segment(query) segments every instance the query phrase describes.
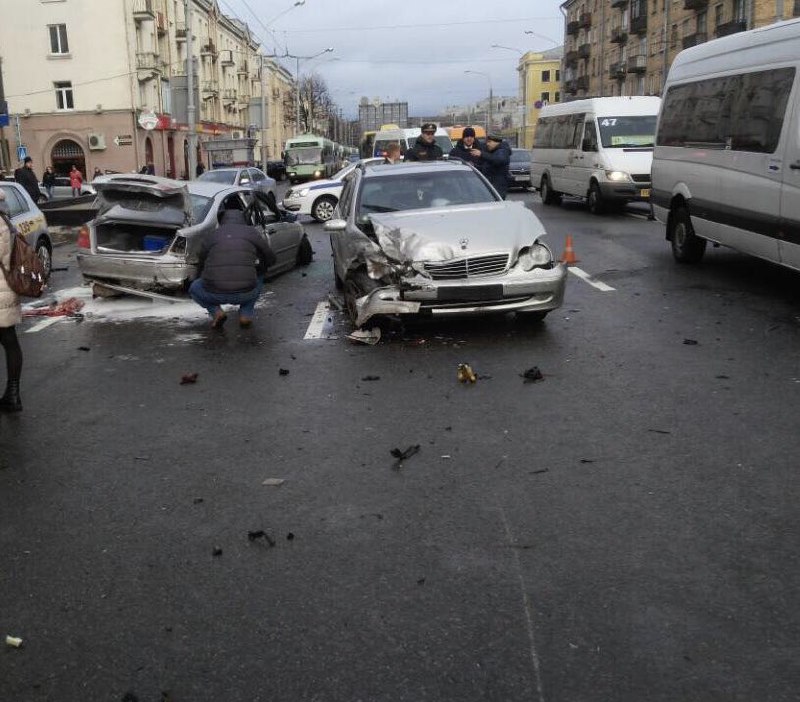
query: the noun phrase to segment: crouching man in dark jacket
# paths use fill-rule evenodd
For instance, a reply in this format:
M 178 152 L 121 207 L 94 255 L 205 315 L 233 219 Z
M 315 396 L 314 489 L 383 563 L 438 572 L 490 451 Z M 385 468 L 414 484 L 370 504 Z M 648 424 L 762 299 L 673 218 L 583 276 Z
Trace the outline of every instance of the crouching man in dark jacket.
M 221 309 L 222 304 L 239 305 L 239 324 L 243 329 L 251 326 L 256 302 L 262 290 L 262 278 L 268 267 L 275 263 L 275 255 L 262 235 L 253 227 L 247 224 L 243 212 L 239 210 L 223 210 L 220 215 L 220 226 L 206 238 L 199 256 L 199 277 L 190 285 L 189 292 L 193 300 L 208 310 L 212 328 L 220 329 L 224 324 L 228 315 Z

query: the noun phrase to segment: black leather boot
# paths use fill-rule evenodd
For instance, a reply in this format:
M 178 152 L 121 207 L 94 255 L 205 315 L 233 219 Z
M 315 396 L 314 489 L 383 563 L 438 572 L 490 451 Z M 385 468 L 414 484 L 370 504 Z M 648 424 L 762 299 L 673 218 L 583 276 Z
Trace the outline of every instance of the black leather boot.
M 20 383 L 17 379 L 16 381 L 8 381 L 4 395 L 0 399 L 0 411 L 5 412 L 17 412 L 22 410 L 22 407 L 20 395 Z

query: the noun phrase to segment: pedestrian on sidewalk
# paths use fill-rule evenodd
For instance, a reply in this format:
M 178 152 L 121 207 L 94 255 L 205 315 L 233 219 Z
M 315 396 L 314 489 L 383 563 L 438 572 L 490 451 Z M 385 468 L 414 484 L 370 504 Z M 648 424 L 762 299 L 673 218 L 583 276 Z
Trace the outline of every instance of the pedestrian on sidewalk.
M 73 198 L 81 196 L 81 190 L 83 182 L 83 177 L 81 173 L 73 163 L 69 176 L 72 195 Z
M 27 191 L 34 203 L 38 202 L 43 196 L 39 188 L 38 179 L 33 169 L 33 161 L 32 157 L 28 156 L 24 159 L 22 167 L 16 169 L 14 173 L 15 181 L 21 185 Z
M 228 317 L 220 305 L 227 304 L 239 305 L 239 324 L 243 329 L 252 326 L 255 304 L 263 288 L 262 278 L 268 267 L 275 263 L 276 257 L 263 236 L 256 228 L 248 224 L 242 211 L 238 209 L 223 209 L 220 214 L 220 226 L 212 233 L 207 235 L 199 255 L 198 278 L 190 285 L 189 292 L 193 300 L 208 311 L 213 329 L 221 329 Z
M 0 399 L 0 412 L 17 412 L 22 410 L 20 395 L 20 380 L 23 360 L 21 347 L 16 332 L 16 325 L 21 322 L 21 308 L 18 295 L 8 286 L 4 275 L 0 272 L 0 342 L 5 354 L 7 376 L 5 392 Z M 4 192 L 0 189 L 0 261 L 6 269 L 10 266 L 11 251 L 13 238 Z
M 53 191 L 56 181 L 56 177 L 51 167 L 47 166 L 43 175 L 42 184 L 47 194 L 48 200 L 53 200 Z

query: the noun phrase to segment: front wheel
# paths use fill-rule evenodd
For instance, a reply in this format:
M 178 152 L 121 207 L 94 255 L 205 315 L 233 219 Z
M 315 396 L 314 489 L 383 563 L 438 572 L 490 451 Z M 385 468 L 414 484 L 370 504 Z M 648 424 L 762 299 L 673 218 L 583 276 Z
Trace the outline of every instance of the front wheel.
M 587 198 L 590 212 L 595 215 L 602 215 L 605 211 L 605 205 L 598 183 L 592 180 Z
M 41 262 L 45 270 L 45 277 L 49 279 L 52 268 L 52 251 L 48 242 L 39 242 L 36 247 L 35 251 Z
M 325 222 L 330 220 L 333 216 L 337 202 L 335 198 L 328 196 L 322 196 L 314 204 L 311 211 L 312 217 L 319 222 Z
M 303 236 L 299 245 L 297 253 L 296 262 L 298 266 L 307 266 L 313 261 L 313 249 L 306 235 Z
M 688 211 L 684 207 L 674 210 L 670 218 L 669 231 L 672 252 L 676 261 L 683 263 L 698 263 L 702 258 L 706 249 L 707 241 L 695 235 Z
M 547 176 L 543 176 L 540 185 L 540 195 L 544 205 L 552 205 L 557 204 L 560 200 L 560 194 L 553 190 L 549 182 L 549 178 Z

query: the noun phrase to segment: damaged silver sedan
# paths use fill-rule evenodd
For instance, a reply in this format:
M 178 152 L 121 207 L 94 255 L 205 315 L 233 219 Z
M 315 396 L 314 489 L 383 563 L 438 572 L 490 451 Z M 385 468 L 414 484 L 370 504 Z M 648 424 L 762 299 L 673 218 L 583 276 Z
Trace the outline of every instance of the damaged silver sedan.
M 538 321 L 562 304 L 567 274 L 565 266 L 556 261 L 550 248 L 541 241 L 546 232 L 537 217 L 520 202 L 504 201 L 481 174 L 470 165 L 455 161 L 360 166 L 350 175 L 345 184 L 335 217 L 324 225 L 331 238 L 336 286 L 343 291 L 348 312 L 357 329 L 378 317 L 402 315 L 458 315 L 514 312 Z
M 198 257 L 204 235 L 217 227 L 220 209 L 241 209 L 249 223 L 261 231 L 278 259 L 269 271 L 269 276 L 312 262 L 313 250 L 302 225 L 294 221 L 287 221 L 274 202 L 259 191 L 216 183 L 185 182 L 145 175 L 113 175 L 100 178 L 92 182 L 97 191 L 98 216 L 81 230 L 78 240 L 78 263 L 85 280 L 123 292 L 176 292 L 185 290 L 196 276 Z

